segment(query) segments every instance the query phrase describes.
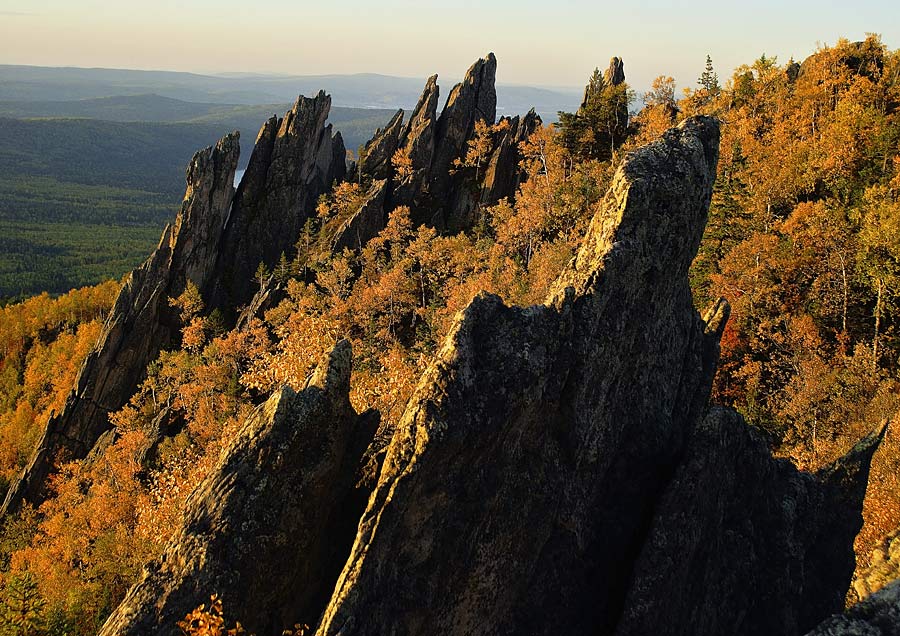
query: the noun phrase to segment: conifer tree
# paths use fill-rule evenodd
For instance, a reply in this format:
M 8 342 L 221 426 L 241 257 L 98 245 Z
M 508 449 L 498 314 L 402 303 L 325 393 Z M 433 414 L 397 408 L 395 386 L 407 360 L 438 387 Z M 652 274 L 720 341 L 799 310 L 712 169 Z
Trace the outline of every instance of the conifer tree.
M 595 69 L 591 76 L 585 89 L 583 102 L 577 113 L 559 112 L 559 126 L 563 146 L 575 157 L 604 161 L 610 159 L 615 151 L 625 141 L 628 124 L 628 106 L 633 94 L 625 83 L 614 85 L 608 84 L 599 70 Z
M 705 101 L 709 101 L 718 96 L 721 90 L 719 83 L 717 74 L 714 69 L 710 55 L 707 55 L 706 60 L 705 69 L 696 82 L 700 85 L 703 92 Z
M 0 599 L 0 626 L 5 634 L 16 636 L 35 636 L 42 633 L 45 621 L 44 616 L 44 608 L 46 604 L 39 594 L 35 577 L 29 572 L 12 574 L 6 583 L 2 599 Z

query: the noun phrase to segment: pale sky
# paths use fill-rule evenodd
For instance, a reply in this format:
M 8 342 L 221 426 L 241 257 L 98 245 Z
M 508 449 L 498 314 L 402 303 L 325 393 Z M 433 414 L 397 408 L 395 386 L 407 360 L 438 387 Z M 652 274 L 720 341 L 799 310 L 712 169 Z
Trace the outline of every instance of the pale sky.
M 862 39 L 868 31 L 880 33 L 889 48 L 900 48 L 900 1 L 760 0 L 729 4 L 725 0 L 678 3 L 659 0 L 620 0 L 614 3 L 582 0 L 441 0 L 150 0 L 0 0 L 0 64 L 155 69 L 208 73 L 233 71 L 286 73 L 299 75 L 366 72 L 421 77 L 437 72 L 444 77 L 460 77 L 471 62 L 491 50 L 499 57 L 499 83 L 553 86 L 582 86 L 594 66 L 604 67 L 613 54 L 624 58 L 628 83 L 642 91 L 657 74 L 673 75 L 682 87 L 695 82 L 709 53 L 721 78 L 729 77 L 735 65 L 750 63 L 764 53 L 785 62 L 791 55 L 799 60 L 815 50 L 817 43 L 833 43 L 837 38 Z

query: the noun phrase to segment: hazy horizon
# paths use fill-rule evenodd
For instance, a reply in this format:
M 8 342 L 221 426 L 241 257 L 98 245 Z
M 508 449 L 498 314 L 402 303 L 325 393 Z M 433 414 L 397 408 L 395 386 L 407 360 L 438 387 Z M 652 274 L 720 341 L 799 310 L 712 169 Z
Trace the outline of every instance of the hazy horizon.
M 738 66 L 765 54 L 786 62 L 788 58 L 803 59 L 817 48 L 817 43 L 832 44 L 840 37 L 859 41 L 869 32 L 880 33 L 888 46 L 897 47 L 900 40 L 900 8 L 885 1 L 858 3 L 850 9 L 833 1 L 781 3 L 770 0 L 734 8 L 705 0 L 686 7 L 655 1 L 605 7 L 580 0 L 560 0 L 551 7 L 534 0 L 499 0 L 487 5 L 464 0 L 451 7 L 441 3 L 386 0 L 375 7 L 360 0 L 348 0 L 338 6 L 320 2 L 209 0 L 139 2 L 135 0 L 0 0 L 0 64 L 193 72 L 201 74 L 246 73 L 286 75 L 340 75 L 369 73 L 418 78 L 437 73 L 444 79 L 459 78 L 474 60 L 492 50 L 498 57 L 498 83 L 563 89 L 581 86 L 594 66 L 604 67 L 614 54 L 623 58 L 628 82 L 642 90 L 659 74 L 674 76 L 680 86 L 693 86 L 709 53 L 723 80 Z
M 0 67 L 22 67 L 40 69 L 53 69 L 83 71 L 99 71 L 149 73 L 169 73 L 193 75 L 219 79 L 240 79 L 249 78 L 274 79 L 352 77 L 374 76 L 396 79 L 422 81 L 431 75 L 413 75 L 393 74 L 374 71 L 364 71 L 341 73 L 302 73 L 251 71 L 216 71 L 206 72 L 157 68 L 143 68 L 104 66 L 52 65 L 48 64 L 16 64 L 0 61 Z M 585 83 L 569 85 L 550 85 L 534 83 L 508 82 L 497 79 L 496 85 L 500 86 L 582 92 Z M 445 83 L 460 81 L 465 75 L 465 67 L 459 72 L 438 77 Z M 480 57 L 487 55 L 490 51 L 485 51 Z M 478 59 L 473 57 L 472 62 Z M 607 65 L 601 65 L 604 69 Z

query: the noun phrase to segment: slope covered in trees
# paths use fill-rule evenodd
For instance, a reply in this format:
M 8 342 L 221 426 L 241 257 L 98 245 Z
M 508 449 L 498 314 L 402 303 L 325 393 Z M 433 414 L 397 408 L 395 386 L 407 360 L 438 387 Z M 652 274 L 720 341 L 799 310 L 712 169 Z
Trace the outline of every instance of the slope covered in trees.
M 365 207 L 380 179 L 362 169 L 322 198 L 293 245 L 277 261 L 261 264 L 256 283 L 266 299 L 235 329 L 190 285 L 170 300 L 181 335 L 150 364 L 130 402 L 110 417 L 115 427 L 84 461 L 60 462 L 48 501 L 6 519 L 0 543 L 0 563 L 11 595 L 33 587 L 42 600 L 35 611 L 53 633 L 95 633 L 149 560 L 160 555 L 185 506 L 186 494 L 212 472 L 220 449 L 235 440 L 242 423 L 265 396 L 285 383 L 301 391 L 320 354 L 347 336 L 355 353 L 349 398 L 356 412 L 378 409 L 382 422 L 377 436 L 390 437 L 424 369 L 434 359 L 455 315 L 481 290 L 497 294 L 508 304 L 538 304 L 574 254 L 622 156 L 690 115 L 711 113 L 721 120 L 720 160 L 707 228 L 691 273 L 695 302 L 703 308 L 722 295 L 731 303 L 732 317 L 725 328 L 713 400 L 736 408 L 782 456 L 811 471 L 830 464 L 898 409 L 900 262 L 900 56 L 873 37 L 862 43 L 841 42 L 820 50 L 801 65 L 761 58 L 720 84 L 709 59 L 696 88 L 676 100 L 673 78 L 658 77 L 642 111 L 627 121 L 629 93 L 619 61 L 592 77 L 580 111 L 561 115 L 559 127 L 539 125 L 517 148 L 522 174 L 514 198 L 483 202 L 491 161 L 511 124 L 489 118 L 474 121 L 449 169 L 471 196 L 470 222 L 458 233 L 424 221 L 427 198 L 402 199 L 404 183 L 417 182 L 419 147 L 403 146 L 399 136 L 387 172 L 393 183 L 381 229 L 359 249 L 335 248 L 334 234 Z M 22 467 L 51 409 L 59 409 L 99 328 L 96 315 L 112 303 L 113 283 L 54 300 L 38 298 L 4 309 L 4 343 L 0 470 L 10 479 Z M 900 439 L 893 426 L 875 457 L 856 549 L 862 567 L 878 541 L 900 525 Z M 428 118 L 415 119 L 411 129 L 428 131 Z M 861 579 L 857 591 L 872 589 Z
M 752 424 L 767 432 L 780 453 L 811 470 L 820 468 L 844 452 L 878 422 L 894 419 L 900 407 L 898 313 L 900 277 L 900 56 L 874 37 L 858 43 L 841 41 L 802 62 L 782 65 L 765 56 L 737 70 L 724 87 L 701 87 L 689 93 L 679 104 L 682 116 L 697 112 L 713 113 L 723 120 L 722 159 L 706 237 L 694 268 L 694 288 L 702 300 L 725 296 L 733 306 L 713 399 L 736 407 Z M 878 539 L 900 524 L 900 437 L 894 427 L 876 458 L 865 513 L 867 523 L 857 541 L 862 564 Z

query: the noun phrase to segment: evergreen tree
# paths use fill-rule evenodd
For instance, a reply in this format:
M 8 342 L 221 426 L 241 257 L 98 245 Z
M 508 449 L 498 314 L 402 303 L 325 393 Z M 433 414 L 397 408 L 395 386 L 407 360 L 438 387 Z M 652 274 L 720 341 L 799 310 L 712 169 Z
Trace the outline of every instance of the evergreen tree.
M 574 156 L 582 159 L 609 160 L 615 151 L 625 141 L 628 124 L 628 106 L 633 94 L 624 83 L 617 85 L 611 85 L 606 82 L 599 70 L 595 69 L 586 86 L 582 104 L 577 113 L 559 112 L 559 127 L 563 146 Z
M 264 262 L 261 261 L 258 266 L 255 272 L 254 276 L 254 280 L 258 286 L 261 291 L 264 288 L 270 273 Z
M 705 69 L 698 79 L 698 84 L 700 85 L 706 102 L 718 96 L 721 90 L 719 83 L 717 74 L 714 69 L 711 58 L 708 54 L 706 60 Z
M 43 633 L 45 621 L 44 614 L 45 602 L 39 594 L 34 576 L 29 572 L 13 574 L 6 583 L 2 599 L 0 599 L 0 626 L 2 633 L 14 636 L 33 636 Z

